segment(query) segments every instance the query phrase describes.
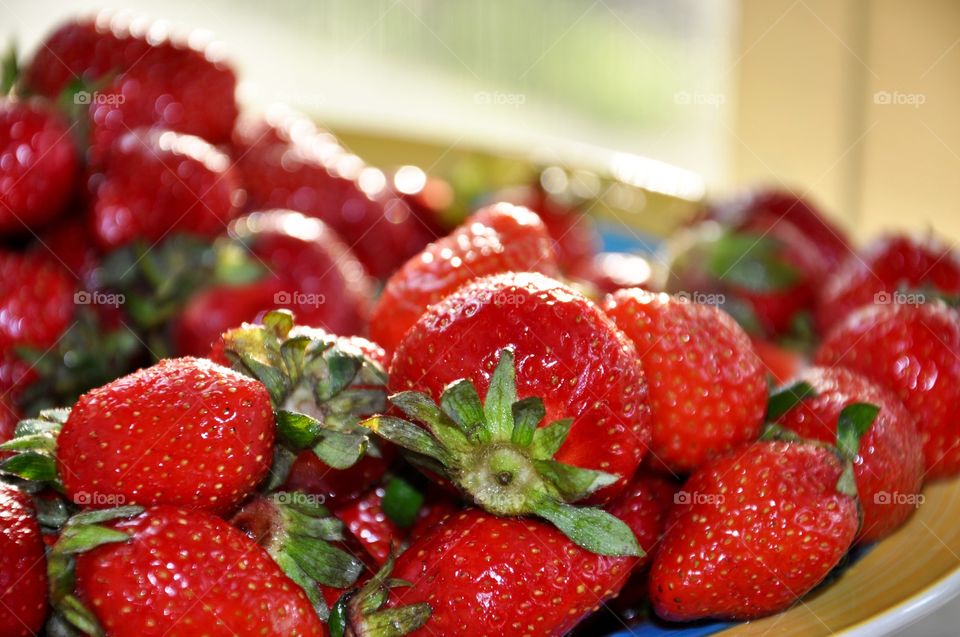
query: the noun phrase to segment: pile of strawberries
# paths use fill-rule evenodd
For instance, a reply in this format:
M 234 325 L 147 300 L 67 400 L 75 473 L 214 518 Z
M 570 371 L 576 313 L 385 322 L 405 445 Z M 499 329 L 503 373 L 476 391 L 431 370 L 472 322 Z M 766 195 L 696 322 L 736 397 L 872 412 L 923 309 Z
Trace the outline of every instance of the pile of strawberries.
M 934 239 L 888 235 L 860 251 L 807 200 L 771 189 L 711 205 L 670 240 L 653 277 L 640 257 L 598 254 L 599 237 L 578 202 L 535 184 L 488 196 L 458 227 L 447 226 L 450 183 L 424 177 L 415 189 L 365 164 L 305 117 L 284 109 L 242 115 L 235 100 L 236 76 L 215 45 L 155 22 L 118 13 L 64 23 L 20 67 L 6 60 L 0 121 L 0 636 L 327 635 L 342 637 L 595 634 L 654 616 L 668 622 L 751 619 L 783 611 L 833 575 L 853 547 L 881 540 L 901 526 L 923 500 L 923 483 L 960 473 L 960 314 L 960 256 Z

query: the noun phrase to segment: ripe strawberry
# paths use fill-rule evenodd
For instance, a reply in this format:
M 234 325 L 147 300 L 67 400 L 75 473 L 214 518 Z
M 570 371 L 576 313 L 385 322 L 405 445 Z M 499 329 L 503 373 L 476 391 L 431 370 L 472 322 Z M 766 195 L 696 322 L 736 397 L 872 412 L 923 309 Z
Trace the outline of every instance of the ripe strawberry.
M 452 482 L 479 506 L 498 515 L 536 514 L 553 522 L 583 547 L 611 554 L 633 554 L 633 539 L 615 519 L 594 508 L 575 508 L 569 504 L 589 498 L 591 502 L 604 502 L 621 490 L 644 456 L 650 433 L 646 386 L 637 355 L 629 341 L 593 303 L 556 281 L 535 273 L 511 273 L 480 278 L 431 307 L 409 331 L 395 353 L 390 372 L 391 403 L 418 425 L 387 415 L 365 422 L 377 434 L 429 460 L 418 464 Z M 591 530 L 582 537 L 571 529 Z
M 266 475 L 272 458 L 274 423 L 268 393 L 260 383 L 207 360 L 186 358 L 165 360 L 84 394 L 61 424 L 52 422 L 37 442 L 56 436 L 55 460 L 47 455 L 43 476 L 60 477 L 65 494 L 78 505 L 99 508 L 124 504 L 169 504 L 226 513 L 250 493 Z
M 303 589 L 288 577 L 267 553 L 238 530 L 222 520 L 203 512 L 158 505 L 140 513 L 136 506 L 116 512 L 129 517 L 108 521 L 87 514 L 78 516 L 67 525 L 62 538 L 79 536 L 84 545 L 70 549 L 82 551 L 75 558 L 76 592 L 54 590 L 54 607 L 71 609 L 68 621 L 79 615 L 112 637 L 145 637 L 178 634 L 225 636 L 256 630 L 257 634 L 283 636 L 317 636 L 328 635 Z M 74 570 L 62 542 L 52 548 L 51 568 L 62 573 Z
M 96 271 L 102 260 L 102 255 L 96 244 L 91 229 L 85 219 L 79 215 L 63 219 L 55 225 L 45 229 L 31 246 L 31 251 L 40 254 L 55 255 L 54 261 L 63 267 L 78 287 L 84 290 L 92 290 L 97 289 Z M 107 309 L 98 306 L 98 310 Z
M 893 235 L 878 239 L 865 249 L 861 255 L 849 257 L 826 283 L 819 296 L 816 316 L 819 328 L 825 332 L 859 307 L 873 303 L 898 303 L 898 295 L 920 294 L 933 295 L 939 293 L 952 296 L 960 294 L 960 254 L 931 236 L 923 240 L 901 235 Z
M 578 547 L 552 527 L 538 521 L 520 518 L 497 518 L 476 508 L 449 517 L 431 533 L 421 538 L 397 559 L 394 577 L 410 582 L 412 587 L 396 589 L 394 600 L 402 604 L 428 603 L 433 612 L 425 627 L 413 635 L 562 635 L 619 591 L 638 558 L 601 556 Z
M 427 246 L 422 253 L 413 257 L 389 279 L 374 309 L 371 321 L 371 337 L 389 352 L 394 351 L 407 331 L 431 305 L 441 300 L 471 279 L 486 275 L 512 271 L 538 271 L 553 276 L 558 272 L 546 229 L 538 217 L 527 209 L 507 204 L 499 204 L 480 209 L 449 235 Z
M 173 231 L 208 237 L 218 236 L 238 213 L 243 202 L 243 194 L 228 157 L 200 138 L 159 130 L 129 131 L 118 139 L 109 150 L 101 170 L 90 179 L 93 199 L 91 213 L 93 230 L 98 243 L 106 249 L 122 246 L 135 240 L 157 242 Z
M 15 430 L 20 417 L 15 407 L 9 399 L 4 395 L 0 395 L 0 443 L 5 443 L 14 437 Z M 0 460 L 7 458 L 9 454 L 5 453 L 0 453 Z
M 253 257 L 253 263 L 265 270 L 261 279 L 243 284 L 224 284 L 201 291 L 187 302 L 175 324 L 174 339 L 178 353 L 185 355 L 204 355 L 223 332 L 257 318 L 275 307 L 294 310 L 300 324 L 323 328 L 337 334 L 357 334 L 365 330 L 373 287 L 362 265 L 334 232 L 322 222 L 291 211 L 272 211 L 251 214 L 236 221 L 230 228 L 230 236 Z
M 386 179 L 379 171 L 365 166 L 359 158 L 343 149 L 331 134 L 319 130 L 303 116 L 284 110 L 269 112 L 266 118 L 245 118 L 238 122 L 233 139 L 234 156 L 249 195 L 251 209 L 280 208 L 294 210 L 322 219 L 346 242 L 375 277 L 385 278 L 407 259 L 421 249 L 433 237 L 428 229 L 418 221 L 406 204 L 386 187 Z
M 707 463 L 694 472 L 677 496 L 678 502 L 671 513 L 650 573 L 650 595 L 654 610 L 662 618 L 673 621 L 692 621 L 705 618 L 748 620 L 785 610 L 822 581 L 844 556 L 856 536 L 859 522 L 856 493 L 849 464 L 858 448 L 854 442 L 841 460 L 836 449 L 811 443 L 758 442 L 744 450 Z
M 836 438 L 838 421 L 842 410 L 854 402 L 876 405 L 880 410 L 874 422 L 861 441 L 861 451 L 854 464 L 854 473 L 864 518 L 857 538 L 867 543 L 883 538 L 902 525 L 916 507 L 922 483 L 924 465 L 921 442 L 915 420 L 892 392 L 847 369 L 814 367 L 802 373 L 796 380 L 809 384 L 815 395 L 804 398 L 778 418 L 776 422 L 804 438 L 830 442 Z
M 749 338 L 730 316 L 713 306 L 690 302 L 683 298 L 629 288 L 607 298 L 605 311 L 635 344 L 648 380 L 653 432 L 651 447 L 651 459 L 677 472 L 687 473 L 712 458 L 759 438 L 766 408 L 767 390 L 763 365 L 753 349 Z
M 26 637 L 40 633 L 47 612 L 47 577 L 45 568 L 44 543 L 28 497 L 15 487 L 0 482 L 0 633 L 6 637 Z
M 754 350 L 759 357 L 769 377 L 773 380 L 774 384 L 783 384 L 801 372 L 807 364 L 806 356 L 799 351 L 783 347 L 764 338 L 752 337 L 751 339 Z
M 74 192 L 78 174 L 78 161 L 67 123 L 42 100 L 17 101 L 0 97 L 0 236 L 19 234 L 46 224 L 61 212 Z
M 938 300 L 920 306 L 904 305 L 874 305 L 864 307 L 848 316 L 829 333 L 814 357 L 815 364 L 849 368 L 892 390 L 916 419 L 924 450 L 927 479 L 950 476 L 960 472 L 960 438 L 955 407 L 960 401 L 960 315 Z
M 228 142 L 238 110 L 235 98 L 236 80 L 234 72 L 222 59 L 219 49 L 200 31 L 175 35 L 167 23 L 155 22 L 128 12 L 102 12 L 93 17 L 69 21 L 58 28 L 41 44 L 25 71 L 25 83 L 28 88 L 50 98 L 57 97 L 71 83 L 78 80 L 95 87 L 116 74 L 108 88 L 86 96 L 93 128 L 93 142 L 101 149 L 107 149 L 114 139 L 131 129 L 143 126 L 158 126 L 201 137 L 215 143 Z

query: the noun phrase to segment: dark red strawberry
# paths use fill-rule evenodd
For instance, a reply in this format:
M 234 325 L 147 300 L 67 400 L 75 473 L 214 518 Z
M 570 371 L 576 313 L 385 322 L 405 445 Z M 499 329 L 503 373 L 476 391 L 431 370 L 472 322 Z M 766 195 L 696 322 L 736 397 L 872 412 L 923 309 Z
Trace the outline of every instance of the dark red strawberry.
M 96 289 L 96 270 L 102 259 L 102 254 L 98 248 L 88 223 L 79 215 L 68 219 L 63 219 L 40 234 L 31 247 L 32 251 L 40 254 L 55 255 L 51 260 L 57 262 L 74 280 L 77 286 L 84 290 Z
M 653 429 L 650 459 L 677 472 L 687 473 L 710 459 L 758 439 L 764 419 L 767 397 L 765 370 L 747 335 L 731 317 L 716 307 L 692 302 L 685 298 L 628 288 L 607 298 L 605 311 L 635 344 L 647 377 Z
M 854 464 L 854 473 L 863 513 L 863 522 L 857 538 L 868 543 L 881 539 L 902 525 L 922 500 L 920 493 L 924 469 L 922 447 L 915 420 L 892 392 L 875 384 L 863 376 L 843 368 L 812 367 L 794 380 L 808 384 L 814 393 L 799 402 L 775 421 L 804 438 L 830 442 L 836 439 L 838 420 L 843 409 L 854 403 L 865 403 L 879 407 L 879 413 L 861 442 L 861 451 Z M 794 391 L 788 386 L 784 391 Z
M 386 491 L 382 486 L 370 491 L 358 500 L 350 503 L 336 512 L 349 531 L 359 542 L 375 561 L 379 565 L 383 565 L 389 557 L 394 547 L 398 547 L 404 538 L 405 531 L 384 512 L 382 504 Z
M 413 544 L 398 560 L 393 575 L 412 584 L 411 588 L 398 588 L 394 593 L 397 603 L 428 603 L 433 612 L 425 627 L 413 635 L 450 635 L 458 633 L 472 635 L 563 635 L 620 590 L 639 558 L 601 556 L 578 547 L 554 528 L 539 521 L 514 518 L 497 518 L 475 508 L 449 517 L 436 529 Z
M 892 390 L 916 419 L 923 445 L 926 467 L 926 480 L 955 475 L 960 469 L 960 424 L 957 419 L 956 405 L 960 403 L 960 315 L 938 300 L 921 305 L 870 305 L 850 314 L 828 334 L 814 358 L 818 365 L 847 367 Z
M 418 465 L 449 480 L 479 506 L 498 515 L 536 514 L 553 522 L 566 532 L 589 528 L 591 533 L 573 540 L 593 550 L 615 554 L 634 550 L 625 528 L 599 509 L 571 507 L 577 501 L 603 502 L 622 489 L 644 455 L 650 434 L 646 384 L 634 347 L 597 306 L 568 287 L 537 273 L 511 273 L 478 279 L 430 308 L 409 331 L 395 353 L 390 372 L 391 403 L 416 424 L 386 415 L 365 422 L 375 433 L 428 459 Z
M 362 265 L 334 232 L 322 222 L 291 211 L 271 211 L 246 215 L 231 226 L 230 234 L 265 272 L 260 280 L 236 285 L 224 284 L 201 291 L 188 301 L 176 322 L 174 339 L 178 353 L 186 355 L 204 355 L 223 332 L 259 318 L 263 313 L 278 307 L 294 311 L 300 324 L 323 328 L 337 334 L 355 334 L 365 331 L 373 286 Z
M 400 167 L 392 174 L 392 188 L 408 205 L 413 214 L 426 231 L 425 235 L 432 241 L 440 238 L 452 231 L 454 225 L 450 220 L 450 207 L 454 202 L 455 194 L 451 185 L 445 179 L 428 175 L 418 167 L 410 165 Z
M 0 443 L 6 442 L 13 438 L 16 426 L 20 418 L 18 412 L 10 399 L 4 395 L 0 395 Z M 0 453 L 0 460 L 5 459 L 10 454 L 4 453 Z
M 112 637 L 159 637 L 177 632 L 215 637 L 234 636 L 254 628 L 262 636 L 327 636 L 327 632 L 303 589 L 283 572 L 264 550 L 225 521 L 203 512 L 158 505 L 138 514 L 136 507 L 118 512 L 132 517 L 109 521 L 87 515 L 78 516 L 67 525 L 71 536 L 79 535 L 89 548 L 75 557 L 75 591 L 55 592 L 54 607 L 67 607 Z M 63 540 L 54 546 L 51 569 L 69 570 L 70 562 L 62 558 Z
M 772 220 L 789 222 L 814 243 L 829 270 L 835 268 L 852 253 L 849 240 L 845 231 L 828 219 L 821 210 L 805 197 L 784 189 L 768 188 L 757 190 L 710 206 L 707 216 L 716 220 L 727 227 L 743 227 L 759 217 L 765 217 Z
M 844 460 L 830 447 L 810 443 L 760 442 L 726 457 L 712 461 L 698 469 L 677 494 L 677 505 L 673 508 L 651 569 L 649 590 L 653 608 L 660 617 L 673 621 L 692 621 L 705 618 L 744 620 L 776 613 L 790 607 L 823 580 L 847 552 L 857 532 L 859 521 L 856 493 L 849 464 L 856 452 L 856 443 Z
M 462 502 L 451 495 L 449 491 L 440 487 L 428 486 L 425 492 L 425 500 L 418 513 L 417 518 L 410 529 L 408 535 L 408 541 L 413 542 L 432 531 L 449 516 L 459 512 L 462 508 Z
M 161 130 L 140 130 L 129 132 L 118 138 L 109 151 L 102 167 L 90 180 L 92 193 L 91 222 L 96 239 L 102 248 L 115 248 L 139 239 L 151 243 L 158 242 L 172 232 L 188 233 L 208 237 L 218 236 L 239 212 L 244 196 L 228 157 L 200 138 Z
M 261 383 L 204 359 L 183 358 L 166 360 L 109 383 L 82 396 L 70 412 L 57 437 L 56 466 L 66 494 L 78 505 L 100 508 L 126 504 L 169 504 L 226 513 L 243 499 L 266 477 L 272 459 L 274 424 L 269 395 Z
M 825 332 L 859 307 L 869 304 L 906 304 L 923 302 L 927 296 L 944 295 L 952 297 L 960 294 L 960 254 L 931 236 L 923 240 L 903 235 L 891 235 L 876 240 L 859 255 L 851 255 L 834 275 L 828 279 L 818 298 L 817 317 L 818 326 Z
M 380 171 L 365 166 L 359 158 L 343 149 L 331 134 L 319 130 L 305 117 L 282 109 L 269 112 L 266 117 L 241 119 L 234 133 L 234 155 L 248 192 L 252 209 L 282 208 L 299 211 L 324 221 L 340 235 L 375 277 L 385 278 L 407 259 L 421 249 L 432 238 L 427 228 L 418 221 L 407 205 L 388 188 L 386 179 Z
M 538 271 L 553 276 L 558 272 L 546 229 L 538 217 L 527 209 L 507 204 L 498 204 L 479 210 L 450 234 L 431 244 L 421 253 L 413 257 L 389 279 L 374 309 L 371 321 L 371 337 L 389 352 L 394 351 L 407 331 L 431 305 L 441 300 L 465 283 L 477 277 L 509 271 Z
M 47 580 L 44 544 L 38 523 L 28 497 L 15 487 L 0 482 L 0 633 L 6 637 L 26 637 L 40 633 L 47 612 Z
M 50 106 L 40 99 L 20 101 L 0 97 L 0 236 L 21 234 L 44 225 L 62 212 L 74 192 L 78 176 L 78 161 L 68 125 Z
M 89 104 L 94 144 L 100 149 L 107 149 L 114 139 L 137 127 L 158 126 L 201 137 L 215 143 L 228 142 L 238 110 L 235 98 L 236 78 L 232 69 L 223 61 L 221 50 L 202 32 L 174 33 L 169 24 L 150 20 L 127 12 L 103 12 L 93 17 L 70 21 L 58 28 L 40 46 L 25 71 L 25 84 L 30 89 L 53 99 L 77 80 L 96 89 L 111 81 L 104 89 L 77 93 L 75 100 L 80 105 Z

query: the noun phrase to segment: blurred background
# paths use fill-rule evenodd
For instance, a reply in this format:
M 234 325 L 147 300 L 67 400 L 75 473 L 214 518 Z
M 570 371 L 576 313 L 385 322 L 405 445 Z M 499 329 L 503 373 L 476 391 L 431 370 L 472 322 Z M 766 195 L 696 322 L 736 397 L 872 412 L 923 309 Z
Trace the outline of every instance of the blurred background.
M 179 24 L 212 30 L 240 69 L 243 99 L 253 104 L 283 101 L 310 113 L 342 135 L 353 149 L 375 164 L 421 163 L 426 168 L 467 149 L 482 149 L 582 162 L 608 161 L 612 150 L 641 155 L 690 171 L 698 178 L 684 181 L 683 195 L 698 196 L 701 182 L 711 193 L 726 193 L 748 184 L 771 183 L 811 196 L 862 239 L 881 228 L 934 226 L 947 237 L 960 237 L 960 219 L 955 202 L 960 186 L 954 177 L 960 164 L 960 125 L 954 108 L 960 93 L 960 3 L 950 0 L 492 0 L 477 2 L 441 0 L 279 0 L 266 4 L 249 0 L 134 0 L 123 5 Z M 26 51 L 61 17 L 102 7 L 103 3 L 1 0 L 0 38 L 16 37 Z

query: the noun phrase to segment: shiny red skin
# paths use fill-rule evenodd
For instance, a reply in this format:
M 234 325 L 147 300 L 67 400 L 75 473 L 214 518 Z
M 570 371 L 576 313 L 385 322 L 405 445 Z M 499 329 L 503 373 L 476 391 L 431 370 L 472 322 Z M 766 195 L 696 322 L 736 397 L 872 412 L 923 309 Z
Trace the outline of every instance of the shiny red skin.
M 672 510 L 651 570 L 649 591 L 653 608 L 660 617 L 674 621 L 692 621 L 705 618 L 748 620 L 786 610 L 822 581 L 844 556 L 855 538 L 859 521 L 856 498 L 835 491 L 843 466 L 833 451 L 820 445 L 762 441 L 697 469 L 677 495 L 678 503 Z
M 828 269 L 833 269 L 852 253 L 851 244 L 849 238 L 844 230 L 827 219 L 823 212 L 809 200 L 786 190 L 775 188 L 769 188 L 755 191 L 743 196 L 711 206 L 707 216 L 729 226 L 741 226 L 758 217 L 763 217 L 789 222 L 808 238 L 816 247 Z
M 783 384 L 801 372 L 807 366 L 807 361 L 804 355 L 800 352 L 783 347 L 771 341 L 753 336 L 751 339 L 754 350 L 759 357 L 769 377 L 777 384 Z
M 31 90 L 54 99 L 72 82 L 81 79 L 89 86 L 97 87 L 111 74 L 117 74 L 109 86 L 96 92 L 90 102 L 93 144 L 103 150 L 113 139 L 138 126 L 158 126 L 201 137 L 215 143 L 228 142 L 238 111 L 235 95 L 236 79 L 234 71 L 220 59 L 215 47 L 208 44 L 199 45 L 201 38 L 197 32 L 179 37 L 173 35 L 165 23 L 151 21 L 126 13 L 101 12 L 95 16 L 67 22 L 48 36 L 37 50 L 24 75 L 25 83 Z
M 812 367 L 795 379 L 810 383 L 817 395 L 806 399 L 782 416 L 777 422 L 805 438 L 832 443 L 836 440 L 837 422 L 842 409 L 852 403 L 869 403 L 881 408 L 872 426 L 860 441 L 860 453 L 853 468 L 863 513 L 863 522 L 857 538 L 865 543 L 880 540 L 902 525 L 919 504 L 924 470 L 922 446 L 915 419 L 893 393 L 858 374 L 843 368 Z
M 826 283 L 819 296 L 816 317 L 821 330 L 826 331 L 859 307 L 876 302 L 896 302 L 895 293 L 905 294 L 918 293 L 929 295 L 938 292 L 948 295 L 960 295 L 960 254 L 933 237 L 921 239 L 903 235 L 892 235 L 877 239 L 860 254 L 849 257 Z
M 19 413 L 11 400 L 4 395 L 0 395 L 0 443 L 6 442 L 13 438 L 16 427 L 20 419 Z M 9 452 L 0 452 L 0 462 L 11 455 Z
M 161 130 L 138 130 L 129 132 L 116 140 L 99 171 L 91 177 L 91 227 L 101 249 L 113 249 L 138 239 L 156 243 L 173 231 L 207 237 L 215 237 L 226 229 L 228 223 L 239 214 L 244 195 L 228 157 L 200 138 Z
M 389 352 L 394 351 L 407 331 L 431 305 L 441 300 L 467 282 L 481 276 L 513 271 L 535 271 L 554 276 L 558 271 L 546 228 L 538 217 L 527 209 L 509 204 L 496 204 L 479 210 L 448 235 L 431 244 L 404 264 L 402 268 L 391 276 L 374 308 L 371 321 L 371 337 Z
M 223 513 L 232 509 L 255 488 L 266 475 L 272 461 L 274 419 L 267 389 L 258 381 L 202 358 L 167 359 L 84 394 L 73 408 L 58 438 L 57 464 L 66 494 L 77 504 L 97 508 L 136 504 L 145 505 L 166 504 Z
M 648 382 L 652 425 L 651 460 L 679 473 L 687 473 L 711 459 L 758 439 L 764 421 L 767 399 L 765 370 L 746 333 L 731 317 L 717 307 L 689 302 L 681 298 L 635 289 L 620 290 L 607 298 L 604 309 L 617 325 L 636 345 Z
M 75 311 L 73 282 L 57 263 L 42 254 L 24 254 L 0 251 L 0 393 L 12 398 L 27 384 L 36 378 L 36 373 L 15 351 L 16 347 L 23 346 L 43 352 L 54 346 L 71 324 Z
M 394 589 L 395 604 L 427 602 L 433 610 L 430 621 L 413 636 L 448 635 L 543 635 L 560 637 L 620 590 L 638 558 L 601 556 L 578 547 L 552 526 L 534 519 L 498 518 L 475 508 L 449 517 L 430 534 L 422 537 L 398 558 L 393 576 L 413 583 L 412 587 Z
M 395 524 L 382 510 L 381 505 L 386 490 L 382 487 L 376 487 L 357 500 L 335 511 L 336 516 L 341 519 L 349 531 L 366 550 L 379 566 L 383 565 L 389 557 L 392 545 L 399 547 L 406 534 L 404 529 Z
M 872 305 L 853 312 L 830 332 L 817 351 L 814 360 L 817 365 L 847 367 L 892 390 L 915 417 L 923 445 L 927 480 L 955 475 L 960 471 L 960 427 L 956 407 L 960 402 L 960 314 L 937 300 L 920 306 L 900 305 Z
M 27 496 L 12 485 L 0 483 L 0 633 L 6 637 L 26 637 L 40 633 L 45 619 L 47 607 L 47 579 L 44 546 L 39 524 L 34 516 L 33 508 Z
M 560 462 L 616 474 L 618 481 L 594 494 L 593 501 L 605 501 L 622 489 L 646 453 L 651 433 L 647 388 L 639 358 L 631 342 L 595 304 L 566 286 L 538 273 L 511 273 L 480 278 L 430 308 L 408 332 L 390 364 L 390 391 L 419 390 L 438 400 L 443 389 L 454 380 L 469 378 L 484 397 L 502 348 L 512 347 L 515 352 L 517 397 L 539 396 L 545 403 L 546 417 L 540 426 L 561 418 L 574 418 L 569 435 L 555 457 Z
M 323 496 L 328 506 L 344 505 L 359 498 L 382 478 L 395 454 L 393 449 L 384 444 L 383 455 L 378 457 L 367 454 L 350 468 L 338 470 L 330 467 L 321 460 L 311 451 L 306 451 L 299 454 L 291 468 L 284 486 L 285 490 L 302 492 Z
M 326 636 L 328 631 L 315 614 L 304 591 L 286 576 L 266 552 L 240 531 L 213 515 L 158 505 L 131 519 L 113 523 L 112 527 L 130 535 L 130 542 L 103 545 L 78 556 L 76 561 L 77 593 L 94 613 L 107 633 L 113 637 L 157 637 L 176 634 L 224 637 L 246 634 L 255 626 L 265 636 Z
M 431 532 L 449 516 L 458 512 L 462 509 L 462 502 L 451 495 L 450 491 L 441 487 L 429 487 L 425 494 L 425 501 L 419 512 L 416 520 L 408 532 L 408 541 L 413 542 Z
M 331 134 L 319 130 L 303 116 L 284 111 L 268 114 L 267 119 L 243 118 L 238 123 L 233 136 L 233 153 L 248 193 L 250 209 L 285 208 L 324 220 L 346 242 L 373 276 L 384 279 L 431 240 L 434 236 L 411 212 L 409 206 L 386 187 L 386 180 L 379 171 L 366 167 L 360 159 L 343 149 Z
M 0 236 L 21 234 L 46 224 L 61 212 L 74 192 L 78 176 L 78 160 L 67 122 L 41 99 L 17 101 L 0 97 Z

